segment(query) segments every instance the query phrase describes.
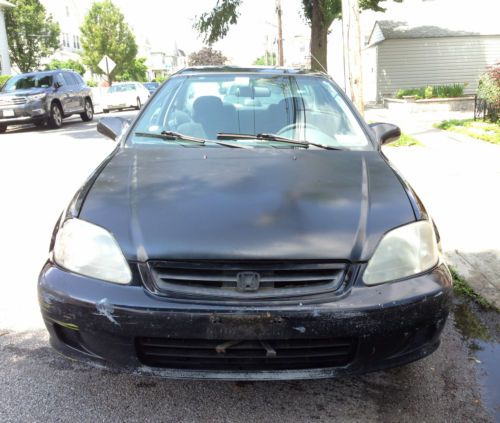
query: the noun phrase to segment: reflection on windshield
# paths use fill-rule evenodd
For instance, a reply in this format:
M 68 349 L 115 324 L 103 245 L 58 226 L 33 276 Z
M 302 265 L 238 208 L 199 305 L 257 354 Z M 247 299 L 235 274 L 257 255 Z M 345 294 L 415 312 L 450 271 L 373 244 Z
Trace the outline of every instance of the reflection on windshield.
M 260 134 L 274 134 L 280 137 L 304 141 L 330 147 L 346 149 L 371 149 L 369 141 L 352 113 L 331 82 L 325 78 L 313 76 L 293 76 L 250 74 L 221 74 L 171 78 L 147 107 L 136 126 L 136 130 L 143 133 L 158 133 L 162 131 L 172 131 L 203 139 L 216 140 L 218 133 L 255 135 Z M 138 143 L 157 142 L 152 138 L 146 141 L 144 138 L 131 140 Z
M 16 76 L 9 79 L 5 85 L 2 91 L 7 92 L 24 89 L 39 88 L 47 88 L 52 86 L 52 75 L 37 74 L 39 75 L 25 76 Z

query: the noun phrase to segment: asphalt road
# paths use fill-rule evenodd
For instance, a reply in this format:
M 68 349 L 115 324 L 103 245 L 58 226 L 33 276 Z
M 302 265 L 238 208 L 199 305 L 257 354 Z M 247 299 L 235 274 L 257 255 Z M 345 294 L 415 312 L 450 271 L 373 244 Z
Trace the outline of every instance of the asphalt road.
M 55 353 L 48 345 L 48 338 L 39 314 L 36 298 L 36 277 L 46 257 L 51 230 L 60 213 L 76 189 L 97 164 L 113 149 L 114 143 L 101 137 L 95 130 L 96 121 L 87 124 L 73 117 L 59 130 L 11 129 L 0 137 L 0 256 L 2 260 L 2 279 L 0 283 L 0 422 L 122 422 L 126 421 L 177 422 L 385 422 L 494 422 L 491 405 L 497 393 L 480 388 L 477 363 L 468 347 L 468 342 L 456 328 L 452 319 L 448 322 L 440 349 L 430 357 L 402 368 L 355 377 L 319 381 L 239 383 L 203 381 L 171 381 L 116 373 L 71 361 Z M 123 112 L 116 115 L 131 117 L 135 112 Z

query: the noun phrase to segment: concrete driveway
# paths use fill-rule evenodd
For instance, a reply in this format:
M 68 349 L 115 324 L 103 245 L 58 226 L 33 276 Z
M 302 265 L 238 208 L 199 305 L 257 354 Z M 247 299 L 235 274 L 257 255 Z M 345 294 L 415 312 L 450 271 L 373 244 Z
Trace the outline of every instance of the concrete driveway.
M 0 422 L 64 422 L 71 421 L 94 422 L 197 422 L 375 422 L 493 422 L 496 386 L 488 387 L 478 373 L 479 363 L 467 346 L 469 342 L 453 323 L 455 316 L 447 324 L 441 348 L 428 358 L 399 369 L 356 377 L 320 381 L 243 383 L 159 380 L 135 375 L 125 375 L 77 363 L 60 356 L 49 347 L 36 300 L 36 284 L 37 274 L 46 257 L 51 230 L 61 211 L 76 189 L 95 166 L 114 148 L 114 143 L 99 136 L 95 130 L 95 122 L 84 123 L 72 118 L 61 130 L 16 130 L 0 136 L 0 196 L 2 203 L 0 214 L 1 251 L 3 276 L 0 286 Z M 120 113 L 128 117 L 134 113 Z

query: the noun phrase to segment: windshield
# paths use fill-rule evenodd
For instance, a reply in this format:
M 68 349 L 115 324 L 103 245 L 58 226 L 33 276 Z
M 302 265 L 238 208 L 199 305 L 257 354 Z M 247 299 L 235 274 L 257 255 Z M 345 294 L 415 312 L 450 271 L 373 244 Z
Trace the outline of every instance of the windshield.
M 38 74 L 34 75 L 23 75 L 15 76 L 9 79 L 6 83 L 2 90 L 4 92 L 11 92 L 16 90 L 36 88 L 47 88 L 52 86 L 53 80 L 51 74 Z
M 108 93 L 118 93 L 122 92 L 133 91 L 135 88 L 136 87 L 132 84 L 122 84 L 118 85 L 114 85 L 110 87 L 109 86 Z
M 139 119 L 129 140 L 132 144 L 141 143 L 161 143 L 166 141 L 139 134 L 158 134 L 165 131 L 171 131 L 188 136 L 209 140 L 221 139 L 221 133 L 226 141 L 234 134 L 234 140 L 238 143 L 257 146 L 269 146 L 274 141 L 248 138 L 243 140 L 235 135 L 251 135 L 274 134 L 284 138 L 309 142 L 342 149 L 363 150 L 372 149 L 370 142 L 353 114 L 332 83 L 327 78 L 312 76 L 264 75 L 260 74 L 219 74 L 186 76 L 172 77 L 149 104 Z M 287 148 L 294 148 L 290 143 Z

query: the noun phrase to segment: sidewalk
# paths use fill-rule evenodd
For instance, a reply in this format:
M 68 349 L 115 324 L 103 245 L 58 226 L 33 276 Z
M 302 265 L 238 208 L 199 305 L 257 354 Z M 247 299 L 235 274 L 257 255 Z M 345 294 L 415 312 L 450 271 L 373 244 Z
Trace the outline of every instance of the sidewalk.
M 383 151 L 416 190 L 440 230 L 444 252 L 449 264 L 457 270 L 477 292 L 500 308 L 500 147 L 462 135 L 433 128 L 432 125 L 440 120 L 454 118 L 462 119 L 471 117 L 471 113 L 456 112 L 445 115 L 438 115 L 434 113 L 394 114 L 385 109 L 371 109 L 366 112 L 366 120 L 391 122 L 399 125 L 403 131 L 419 140 L 425 146 L 421 147 L 384 147 Z

